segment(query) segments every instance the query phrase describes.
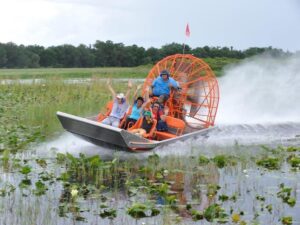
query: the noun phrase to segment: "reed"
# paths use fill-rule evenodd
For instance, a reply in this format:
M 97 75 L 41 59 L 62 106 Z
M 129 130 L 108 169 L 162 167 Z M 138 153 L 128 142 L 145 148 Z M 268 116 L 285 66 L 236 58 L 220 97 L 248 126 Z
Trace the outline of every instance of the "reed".
M 48 68 L 26 69 L 0 69 L 0 79 L 22 79 L 43 78 L 106 78 L 110 77 L 115 78 L 144 78 L 148 73 L 152 66 L 153 65 L 144 65 L 146 66 L 130 67 L 114 67 L 92 68 Z
M 84 117 L 98 114 L 111 97 L 107 90 L 104 82 L 97 79 L 92 80 L 91 82 L 82 84 L 78 83 L 66 83 L 62 78 L 57 79 L 48 79 L 42 83 L 23 84 L 19 82 L 7 85 L 2 85 L 0 92 L 0 103 L 1 107 L 0 112 L 1 115 L 0 120 L 0 150 L 8 149 L 16 151 L 25 147 L 30 143 L 44 137 L 50 138 L 56 133 L 62 131 L 61 125 L 56 117 L 56 112 L 61 111 Z M 125 83 L 119 82 L 114 84 L 115 91 L 125 91 Z

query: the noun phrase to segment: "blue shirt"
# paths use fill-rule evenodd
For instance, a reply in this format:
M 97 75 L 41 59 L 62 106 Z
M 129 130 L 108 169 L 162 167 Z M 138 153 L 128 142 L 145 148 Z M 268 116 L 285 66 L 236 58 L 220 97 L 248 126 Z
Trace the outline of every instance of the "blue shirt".
M 153 95 L 157 96 L 164 95 L 162 94 L 170 95 L 170 89 L 169 84 L 171 84 L 174 88 L 178 88 L 178 84 L 177 83 L 173 78 L 169 77 L 170 78 L 166 81 L 163 80 L 163 78 L 159 77 L 155 79 L 152 84 L 153 90 Z
M 137 103 L 133 103 L 135 104 L 133 105 L 131 115 L 130 114 L 129 118 L 137 120 L 140 118 L 141 114 L 142 107 L 137 108 Z

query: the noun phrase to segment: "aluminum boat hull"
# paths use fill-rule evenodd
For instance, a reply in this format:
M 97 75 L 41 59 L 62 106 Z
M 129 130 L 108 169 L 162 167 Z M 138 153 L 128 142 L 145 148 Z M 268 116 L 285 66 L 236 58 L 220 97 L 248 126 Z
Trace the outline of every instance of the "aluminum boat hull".
M 179 140 L 184 140 L 193 136 L 200 135 L 204 135 L 210 130 L 215 127 L 213 127 L 199 130 L 173 138 L 161 141 L 150 140 L 140 137 L 120 128 L 117 128 L 100 123 L 94 120 L 80 117 L 69 114 L 62 112 L 57 112 L 58 119 L 59 119 L 64 129 L 87 141 L 99 146 L 108 147 L 112 148 L 112 150 L 137 151 L 145 151 L 153 149 L 160 146 L 172 143 Z

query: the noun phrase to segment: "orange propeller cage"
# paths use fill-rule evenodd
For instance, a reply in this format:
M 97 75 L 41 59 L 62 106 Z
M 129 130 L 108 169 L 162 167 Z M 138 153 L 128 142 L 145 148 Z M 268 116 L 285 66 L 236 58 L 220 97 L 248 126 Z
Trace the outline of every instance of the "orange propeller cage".
M 179 90 L 171 90 L 170 97 L 167 102 L 169 109 L 169 115 L 178 118 L 183 119 L 189 127 L 198 128 L 207 128 L 214 125 L 219 101 L 219 89 L 216 77 L 208 64 L 204 62 L 204 61 L 189 54 L 176 54 L 167 57 L 158 62 L 150 71 L 144 83 L 143 89 L 143 93 L 145 93 L 146 88 L 151 86 L 154 79 L 158 77 L 161 71 L 165 69 L 170 72 L 170 76 L 178 82 L 181 89 Z

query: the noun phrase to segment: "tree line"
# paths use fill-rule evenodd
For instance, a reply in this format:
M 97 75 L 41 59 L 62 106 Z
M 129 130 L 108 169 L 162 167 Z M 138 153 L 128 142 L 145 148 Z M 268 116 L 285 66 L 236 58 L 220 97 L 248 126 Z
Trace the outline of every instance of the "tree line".
M 37 45 L 31 45 L 27 46 L 21 45 L 17 45 L 11 42 L 7 43 L 0 43 L 0 68 L 34 68 L 43 67 L 66 68 L 77 67 L 81 68 L 90 67 L 130 67 L 148 64 L 152 64 L 169 55 L 183 52 L 183 45 L 178 43 L 167 44 L 159 48 L 151 47 L 147 49 L 136 45 L 126 46 L 122 43 L 114 43 L 109 40 L 105 42 L 97 40 L 95 44 L 89 46 L 82 44 L 76 47 L 68 44 L 57 46 L 45 47 Z M 231 47 L 210 47 L 208 46 L 192 48 L 185 44 L 185 53 L 194 55 L 200 58 L 213 58 L 222 57 L 227 58 L 242 59 L 266 52 L 268 52 L 273 55 L 287 55 L 292 54 L 279 49 L 268 47 L 262 48 L 254 47 L 243 50 L 236 50 Z

